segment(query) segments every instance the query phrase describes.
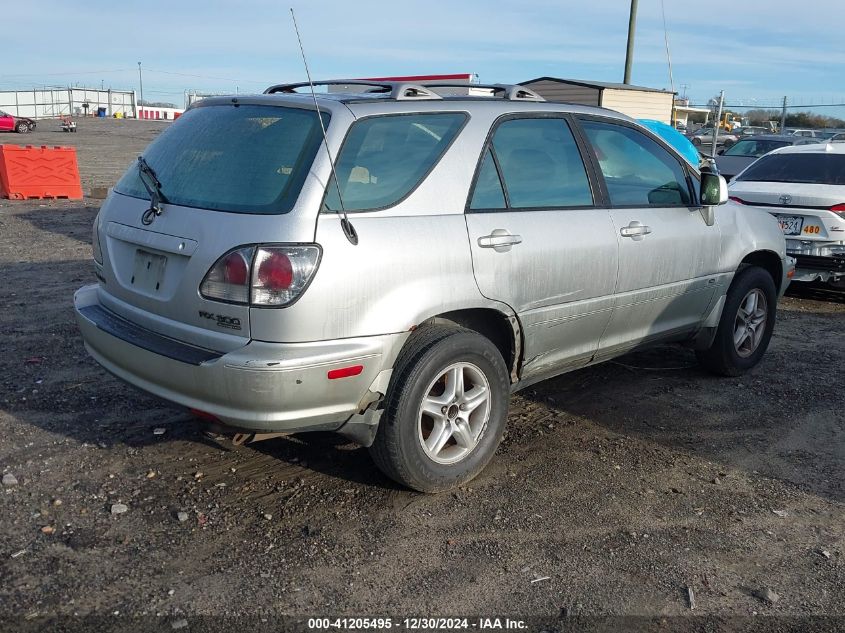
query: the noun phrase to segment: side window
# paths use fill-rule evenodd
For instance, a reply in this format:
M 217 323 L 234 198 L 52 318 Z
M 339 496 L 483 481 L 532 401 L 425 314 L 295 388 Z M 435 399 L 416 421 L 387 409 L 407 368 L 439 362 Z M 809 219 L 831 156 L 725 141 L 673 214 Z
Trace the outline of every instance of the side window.
M 353 124 L 336 161 L 335 167 L 345 209 L 349 211 L 375 210 L 394 205 L 415 189 L 443 155 L 462 127 L 467 117 L 462 113 L 384 115 L 361 119 Z M 332 179 L 328 187 L 323 208 L 332 211 L 340 211 L 337 189 Z
M 481 209 L 504 209 L 506 205 L 503 189 L 496 165 L 493 159 L 492 150 L 488 149 L 485 153 L 485 156 L 481 167 L 471 202 L 470 208 L 474 210 Z
M 679 161 L 655 141 L 637 130 L 617 124 L 583 120 L 582 125 L 592 146 L 604 177 L 612 206 L 691 206 L 693 202 L 685 172 Z
M 520 209 L 581 207 L 593 205 L 593 195 L 580 152 L 567 122 L 559 118 L 506 119 L 494 132 L 491 145 L 485 155 L 470 205 L 470 209 L 496 209 L 505 208 Z

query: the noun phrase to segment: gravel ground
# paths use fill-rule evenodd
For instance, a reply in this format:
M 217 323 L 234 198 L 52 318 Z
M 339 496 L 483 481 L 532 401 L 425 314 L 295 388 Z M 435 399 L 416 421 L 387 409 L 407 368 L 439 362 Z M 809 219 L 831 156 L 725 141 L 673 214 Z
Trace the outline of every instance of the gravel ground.
M 454 492 L 430 497 L 401 490 L 376 471 L 365 450 L 330 435 L 297 436 L 237 447 L 212 439 L 182 410 L 130 388 L 101 370 L 85 353 L 72 317 L 71 298 L 76 287 L 94 281 L 90 255 L 91 226 L 99 201 L 0 201 L 0 252 L 3 352 L 0 362 L 0 469 L 5 477 L 0 504 L 0 615 L 26 617 L 103 614 L 181 616 L 267 614 L 425 615 L 480 614 L 643 616 L 845 616 L 845 423 L 842 394 L 844 294 L 813 287 L 792 290 L 779 306 L 778 323 L 770 350 L 759 368 L 739 379 L 716 379 L 697 369 L 691 351 L 664 346 L 550 380 L 512 398 L 507 436 L 493 462 L 476 481 Z M 54 132 L 46 121 L 30 137 L 2 137 L 5 141 L 78 146 L 84 188 L 109 185 L 165 123 L 85 120 L 76 135 Z

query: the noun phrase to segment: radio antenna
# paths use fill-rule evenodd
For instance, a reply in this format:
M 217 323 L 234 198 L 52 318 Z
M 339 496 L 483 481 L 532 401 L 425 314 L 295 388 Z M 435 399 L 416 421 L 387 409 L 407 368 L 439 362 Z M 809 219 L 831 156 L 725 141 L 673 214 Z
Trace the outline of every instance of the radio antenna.
M 329 148 L 326 130 L 317 101 L 315 89 L 311 76 L 298 27 L 295 16 L 294 10 L 291 6 L 290 11 L 309 85 L 317 116 L 322 133 L 325 149 L 331 166 L 331 170 L 338 196 L 342 218 L 341 221 L 341 226 L 345 236 L 352 245 L 358 245 L 358 235 L 348 218 L 343 201 L 334 161 Z

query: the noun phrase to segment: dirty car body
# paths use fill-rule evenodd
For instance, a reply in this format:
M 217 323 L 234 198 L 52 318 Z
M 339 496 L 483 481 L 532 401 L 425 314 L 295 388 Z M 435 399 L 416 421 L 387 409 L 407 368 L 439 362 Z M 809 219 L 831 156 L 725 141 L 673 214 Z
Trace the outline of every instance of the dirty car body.
M 549 103 L 522 87 L 494 86 L 494 97 L 440 96 L 436 86 L 342 82 L 351 93 L 299 95 L 300 85 L 273 87 L 265 95 L 209 98 L 192 107 L 144 152 L 143 166 L 132 165 L 98 213 L 93 235 L 96 282 L 75 293 L 76 316 L 87 350 L 105 369 L 139 388 L 192 409 L 230 429 L 256 434 L 335 430 L 372 448 L 377 463 L 391 477 L 418 490 L 439 491 L 474 477 L 492 457 L 504 427 L 509 391 L 658 342 L 679 342 L 711 355 L 725 318 L 738 325 L 731 293 L 735 278 L 764 277 L 770 309 L 789 281 L 783 237 L 773 217 L 728 204 L 724 179 L 701 175 L 670 147 L 628 117 L 604 109 Z M 741 367 L 717 372 L 735 375 L 757 363 L 770 335 L 775 313 L 759 309 L 758 334 L 744 319 L 739 327 Z M 354 228 L 354 240 L 341 229 L 344 212 Z

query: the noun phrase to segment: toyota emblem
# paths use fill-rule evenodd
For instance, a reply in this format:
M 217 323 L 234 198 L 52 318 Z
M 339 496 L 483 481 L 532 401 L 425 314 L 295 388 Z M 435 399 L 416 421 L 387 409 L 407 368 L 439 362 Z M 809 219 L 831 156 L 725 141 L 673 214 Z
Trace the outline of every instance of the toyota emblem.
M 792 202 L 792 196 L 788 194 L 782 194 L 779 199 L 782 204 L 786 205 Z

